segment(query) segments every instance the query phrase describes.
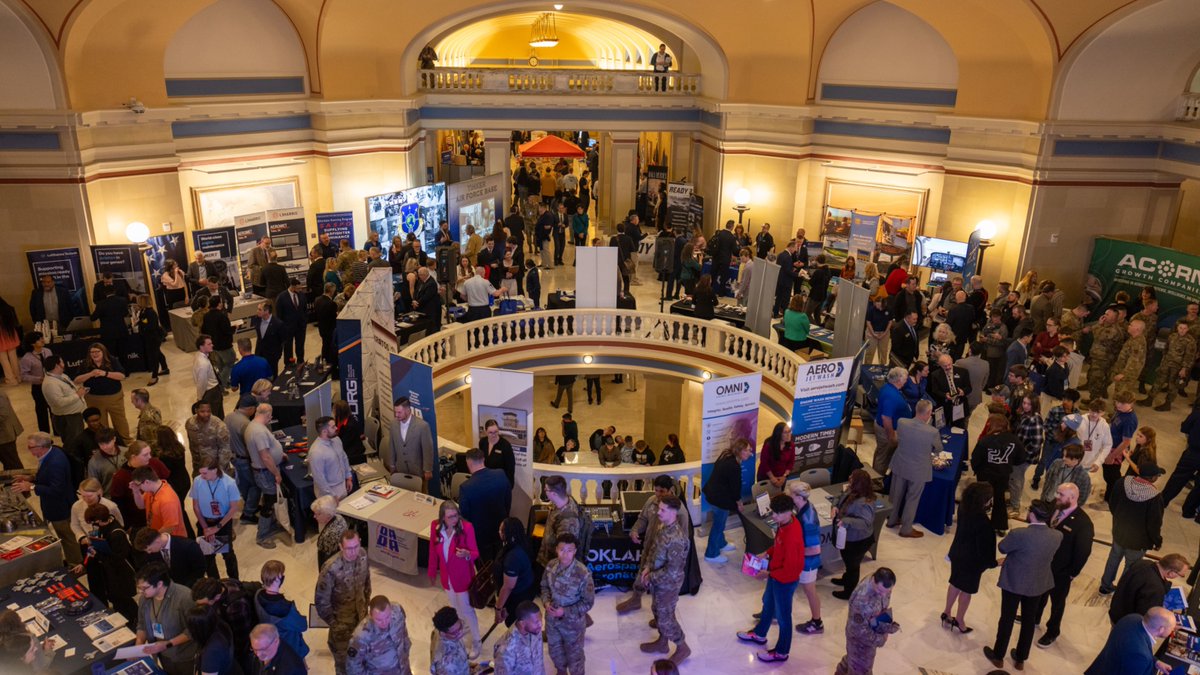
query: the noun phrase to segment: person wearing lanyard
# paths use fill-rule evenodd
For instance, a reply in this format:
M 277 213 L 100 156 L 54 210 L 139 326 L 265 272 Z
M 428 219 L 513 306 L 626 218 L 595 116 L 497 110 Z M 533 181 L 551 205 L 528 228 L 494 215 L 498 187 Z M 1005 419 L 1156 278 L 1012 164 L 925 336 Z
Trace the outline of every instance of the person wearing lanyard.
M 139 571 L 136 579 L 137 589 L 143 598 L 139 605 L 139 617 L 136 645 L 145 645 L 143 653 L 149 656 L 157 655 L 163 670 L 170 675 L 192 675 L 196 649 L 185 629 L 185 613 L 193 605 L 190 590 L 185 586 L 171 582 L 166 565 L 160 562 L 151 562 Z
M 207 573 L 210 578 L 218 578 L 215 553 L 222 549 L 227 578 L 239 579 L 237 560 L 232 543 L 234 536 L 232 524 L 242 511 L 243 503 L 235 480 L 221 471 L 219 460 L 215 457 L 205 457 L 191 488 L 192 506 L 202 533 L 201 542 L 204 549 L 214 551 L 205 555 Z
M 25 334 L 25 342 L 27 351 L 19 362 L 20 381 L 30 384 L 39 430 L 46 433 L 51 433 L 50 418 L 50 408 L 43 394 L 42 385 L 45 374 L 43 360 L 51 355 L 50 350 L 46 348 L 43 335 L 36 331 Z

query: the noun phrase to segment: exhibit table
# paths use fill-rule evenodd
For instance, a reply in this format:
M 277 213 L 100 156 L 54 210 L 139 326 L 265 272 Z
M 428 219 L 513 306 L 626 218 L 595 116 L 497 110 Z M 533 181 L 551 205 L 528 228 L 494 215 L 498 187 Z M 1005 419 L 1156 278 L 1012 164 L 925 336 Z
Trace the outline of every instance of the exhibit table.
M 66 674 L 88 674 L 93 672 L 93 664 L 100 664 L 102 669 L 119 646 L 131 644 L 134 638 L 131 628 L 124 626 L 108 631 L 103 631 L 97 645 L 85 632 L 84 626 L 110 614 L 73 575 L 60 568 L 53 572 L 46 572 L 19 579 L 0 590 L 6 606 L 16 609 L 29 624 L 38 625 L 48 623 L 49 628 L 45 636 L 53 640 L 56 646 L 54 658 L 47 672 Z
M 823 351 L 831 352 L 834 335 L 834 331 L 827 328 L 814 326 L 810 328 L 809 334 L 809 338 L 820 345 Z M 777 338 L 781 340 L 784 335 L 785 328 L 782 320 L 772 324 L 772 327 L 776 334 Z
M 53 529 L 46 526 L 24 498 L 6 485 L 0 489 L 0 585 L 7 585 L 36 574 L 63 568 L 64 557 L 61 543 Z
M 368 559 L 405 574 L 417 575 L 420 567 L 427 566 L 430 525 L 438 516 L 441 500 L 426 494 L 391 487 L 395 493 L 386 498 L 375 496 L 370 486 L 356 491 L 339 503 L 338 512 L 347 518 L 366 522 L 368 527 L 367 549 Z
M 714 319 L 725 321 L 739 328 L 744 328 L 746 319 L 746 308 L 719 302 L 714 311 Z M 670 304 L 670 313 L 691 317 L 695 317 L 695 311 L 693 303 L 685 298 Z
M 820 524 L 821 562 L 823 566 L 841 561 L 840 552 L 834 545 L 834 533 L 829 514 L 836 495 L 840 497 L 845 483 L 813 488 L 810 497 L 810 501 L 813 507 L 817 509 Z M 756 501 L 750 499 L 743 502 L 742 519 L 745 531 L 746 552 L 759 555 L 768 549 L 774 541 L 775 530 L 758 514 Z M 880 495 L 876 499 L 873 529 L 874 542 L 869 550 L 873 560 L 878 560 L 877 552 L 881 530 L 892 509 L 891 501 L 886 496 Z
M 546 308 L 549 310 L 570 309 L 574 309 L 576 306 L 575 296 L 573 292 L 555 291 L 547 294 L 546 301 Z
M 193 310 L 189 307 L 173 309 L 168 312 L 172 334 L 176 345 L 182 352 L 196 352 L 195 341 L 200 329 L 192 324 Z M 239 294 L 234 296 L 234 307 L 228 312 L 230 320 L 248 319 L 256 314 L 259 302 L 265 301 L 264 297 L 253 295 L 247 298 Z
M 273 407 L 273 423 L 281 429 L 303 424 L 303 417 L 305 413 L 305 404 L 304 395 L 330 378 L 331 368 L 325 365 L 306 364 L 302 370 L 297 363 L 289 366 L 277 375 L 268 401 Z M 294 396 L 291 392 L 291 385 L 294 380 L 298 390 Z
M 294 541 L 298 544 L 304 542 L 310 529 L 316 529 L 316 522 L 312 514 L 311 507 L 316 498 L 314 484 L 307 463 L 308 444 L 304 440 L 305 428 L 301 426 L 294 426 L 283 430 L 284 434 L 293 438 L 294 442 L 285 447 L 285 456 L 281 471 L 283 494 L 293 532 Z M 352 466 L 352 486 L 356 491 L 360 485 L 360 476 L 382 475 L 376 468 L 368 464 Z
M 429 334 L 435 327 L 433 320 L 418 313 L 410 312 L 397 318 L 395 322 L 395 329 L 398 346 L 403 346 L 408 344 L 416 338 L 423 337 Z
M 945 533 L 945 528 L 953 524 L 955 512 L 955 494 L 961 467 L 966 452 L 967 436 L 962 429 L 947 427 L 941 429 L 942 440 L 945 450 L 951 452 L 953 457 L 946 467 L 934 470 L 933 477 L 926 485 L 922 493 L 916 516 L 915 522 L 934 534 L 941 535 Z

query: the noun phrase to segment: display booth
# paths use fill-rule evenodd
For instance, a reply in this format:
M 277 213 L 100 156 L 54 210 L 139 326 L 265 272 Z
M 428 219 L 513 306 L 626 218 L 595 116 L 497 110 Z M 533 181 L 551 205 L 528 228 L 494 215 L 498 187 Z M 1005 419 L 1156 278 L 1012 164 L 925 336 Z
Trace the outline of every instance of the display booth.
M 829 266 L 842 268 L 851 255 L 855 256 L 857 278 L 861 278 L 866 262 L 876 262 L 882 269 L 894 262 L 909 265 L 914 239 L 922 227 L 928 190 L 909 189 L 862 183 L 827 180 L 818 247 L 810 246 L 809 254 L 824 253 Z

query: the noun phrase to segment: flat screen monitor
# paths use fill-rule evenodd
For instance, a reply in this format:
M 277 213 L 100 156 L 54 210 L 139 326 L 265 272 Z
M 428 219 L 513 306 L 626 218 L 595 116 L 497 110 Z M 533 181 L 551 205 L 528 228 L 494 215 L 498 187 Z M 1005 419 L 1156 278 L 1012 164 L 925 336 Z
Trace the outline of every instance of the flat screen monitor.
M 406 241 L 408 233 L 415 234 L 425 252 L 432 253 L 435 248 L 437 230 L 441 221 L 447 219 L 446 183 L 441 182 L 374 196 L 367 198 L 368 225 L 371 230 L 379 233 L 385 259 L 387 256 L 392 238 L 397 236 Z
M 961 273 L 966 260 L 967 246 L 966 242 L 961 242 L 931 237 L 917 236 L 914 243 L 912 260 L 916 265 L 950 273 Z

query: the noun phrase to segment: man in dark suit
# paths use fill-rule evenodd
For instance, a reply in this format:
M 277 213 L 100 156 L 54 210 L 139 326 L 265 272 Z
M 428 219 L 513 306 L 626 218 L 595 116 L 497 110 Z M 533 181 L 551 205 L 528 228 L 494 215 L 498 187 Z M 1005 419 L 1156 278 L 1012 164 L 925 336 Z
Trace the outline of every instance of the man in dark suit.
M 1028 514 L 1029 526 L 1011 531 L 999 544 L 998 549 L 1005 557 L 998 584 L 1002 591 L 1001 610 L 994 647 L 983 647 L 984 656 L 997 668 L 1003 669 L 1005 656 L 1018 610 L 1025 617 L 1034 617 L 1043 597 L 1054 585 L 1051 564 L 1064 535 L 1048 526 L 1052 508 L 1046 503 L 1036 499 L 1030 506 Z M 1031 619 L 1022 622 L 1017 644 L 1010 654 L 1017 670 L 1022 670 L 1032 644 L 1035 624 Z
M 417 278 L 415 287 L 413 291 L 413 303 L 416 310 L 434 323 L 428 332 L 433 333 L 440 330 L 442 315 L 442 301 L 437 282 L 426 266 L 417 268 Z
M 941 354 L 938 358 L 937 367 L 931 371 L 928 383 L 927 392 L 936 404 L 942 407 L 945 417 L 945 422 L 965 429 L 967 421 L 967 397 L 973 391 L 968 373 L 961 368 L 955 367 L 951 355 Z M 954 411 L 956 405 L 960 410 L 960 416 L 955 418 Z
M 188 538 L 175 536 L 165 532 L 156 532 L 150 528 L 142 528 L 135 537 L 134 548 L 144 554 L 144 563 L 161 562 L 166 565 L 172 582 L 190 587 L 205 574 L 206 562 L 202 550 L 196 542 Z
M 286 268 L 278 262 L 278 253 L 273 250 L 269 252 L 269 261 L 263 269 L 263 282 L 265 289 L 265 297 L 271 300 L 275 300 L 279 294 L 285 292 L 288 287 L 288 274 Z
M 919 282 L 916 276 L 911 276 L 906 279 L 905 286 L 891 301 L 892 318 L 899 323 L 910 311 L 916 311 L 920 320 L 924 315 L 924 295 L 919 289 Z
M 502 520 L 508 516 L 511 507 L 512 489 L 502 469 L 486 469 L 483 452 L 476 447 L 465 452 L 465 459 L 470 476 L 460 489 L 458 500 L 462 517 L 474 526 L 481 559 L 486 560 L 494 559 L 500 544 L 498 529 Z
M 69 291 L 63 286 L 56 283 L 51 275 L 42 275 L 39 280 L 41 285 L 33 289 L 29 302 L 30 316 L 34 322 L 49 320 L 58 322 L 60 331 L 64 331 L 74 316 L 76 310 Z M 52 311 L 47 312 L 48 305 Z
M 336 285 L 332 283 L 326 283 L 323 288 L 324 292 L 316 298 L 313 304 L 314 308 L 314 316 L 322 342 L 321 355 L 326 362 L 335 368 L 337 367 L 337 347 L 335 333 L 338 311 L 334 297 L 336 293 Z
M 289 363 L 304 361 L 307 323 L 307 298 L 301 287 L 300 279 L 296 278 L 290 280 L 288 291 L 280 294 L 276 300 L 276 315 L 281 323 L 284 359 Z
M 823 309 L 829 293 L 829 284 L 835 275 L 834 270 L 826 264 L 826 258 L 824 254 L 819 254 L 816 259 L 816 269 L 810 272 L 809 282 L 810 286 L 809 295 L 806 311 L 812 320 L 813 326 L 821 326 L 823 317 Z
M 100 279 L 93 285 L 93 305 L 98 305 L 106 298 L 114 295 L 118 295 L 124 297 L 128 301 L 131 291 L 126 280 L 119 278 L 114 278 L 111 272 L 103 272 Z
M 279 362 L 283 352 L 283 342 L 281 322 L 272 313 L 272 304 L 268 301 L 259 304 L 257 314 L 252 320 L 252 325 L 256 335 L 255 354 L 266 359 L 271 368 L 273 378 L 279 371 Z
M 713 254 L 713 263 L 712 274 L 716 286 L 721 290 L 729 282 L 730 268 L 730 263 L 737 248 L 737 240 L 733 233 L 734 220 L 727 220 L 723 229 L 715 233 L 712 240 Z
M 920 341 L 917 330 L 917 324 L 919 316 L 916 310 L 910 310 L 892 329 L 890 350 L 892 362 L 907 368 L 917 359 Z
M 228 290 L 221 285 L 221 278 L 214 275 L 207 278 L 201 288 L 193 294 L 191 306 L 194 311 L 208 307 L 208 299 L 214 296 L 218 296 L 222 298 L 227 311 L 231 311 L 234 306 L 234 301 L 233 297 Z
M 1114 623 L 1127 614 L 1142 614 L 1151 607 L 1162 605 L 1164 597 L 1172 585 L 1172 580 L 1186 577 L 1190 566 L 1184 556 L 1176 553 L 1169 553 L 1157 561 L 1144 558 L 1129 566 L 1121 577 L 1113 596 L 1109 611 L 1109 619 Z
M 1175 630 L 1177 622 L 1173 613 L 1160 606 L 1149 610 L 1143 615 L 1131 614 L 1123 617 L 1113 627 L 1104 647 L 1083 675 L 1156 675 L 1160 672 L 1171 672 L 1171 666 L 1163 662 L 1156 662 L 1154 654 L 1154 640 L 1167 638 Z
M 129 335 L 128 327 L 126 321 L 130 316 L 128 295 L 119 293 L 113 293 L 109 295 L 102 295 L 96 305 L 90 317 L 94 320 L 98 320 L 100 324 L 100 335 L 101 341 L 109 351 L 110 355 L 120 358 L 124 356 L 123 350 L 124 344 Z
M 956 304 L 949 309 L 947 313 L 946 321 L 954 335 L 953 354 L 954 359 L 961 358 L 966 345 L 973 339 L 976 316 L 974 307 L 967 300 L 967 295 L 965 291 L 959 290 L 956 294 Z
M 1051 569 L 1054 579 L 1054 587 L 1042 602 L 1035 623 L 1040 625 L 1042 613 L 1048 601 L 1051 607 L 1050 616 L 1045 626 L 1045 633 L 1036 643 L 1041 647 L 1049 647 L 1059 636 L 1067 599 L 1073 579 L 1080 573 L 1090 556 L 1093 544 L 1094 526 L 1089 516 L 1079 506 L 1079 488 L 1073 483 L 1062 483 L 1056 490 L 1056 510 L 1049 525 L 1063 534 L 1063 539 L 1051 562 Z
M 784 250 L 777 255 L 776 262 L 780 268 L 777 284 L 775 301 L 772 314 L 776 317 L 781 316 L 789 304 L 792 296 L 797 274 L 794 263 L 794 257 L 796 245 L 795 240 L 789 240 Z

